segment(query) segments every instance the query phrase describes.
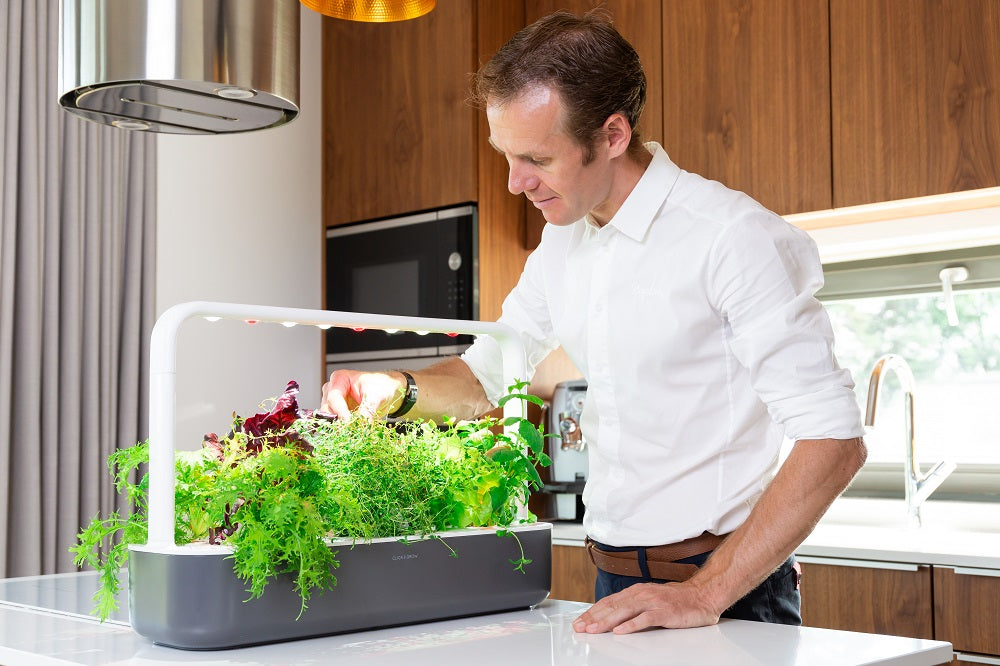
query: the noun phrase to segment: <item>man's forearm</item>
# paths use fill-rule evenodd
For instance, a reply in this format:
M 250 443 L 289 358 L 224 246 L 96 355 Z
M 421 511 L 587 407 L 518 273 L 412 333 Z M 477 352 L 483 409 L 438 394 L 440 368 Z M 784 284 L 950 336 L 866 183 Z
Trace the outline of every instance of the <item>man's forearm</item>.
M 454 417 L 460 419 L 471 419 L 481 416 L 494 408 L 486 396 L 483 387 L 464 361 L 457 357 L 451 357 L 419 371 L 410 371 L 418 387 L 418 399 L 406 417 L 430 419 L 440 422 L 443 417 Z M 390 413 L 397 408 L 401 398 L 397 398 L 390 407 Z
M 866 458 L 866 449 L 863 441 L 859 438 L 851 440 L 801 440 L 796 443 L 788 457 L 745 521 L 715 552 L 690 582 L 699 586 L 709 603 L 721 613 L 760 583 L 791 554 L 810 533 L 834 500 L 840 495 L 863 465 Z

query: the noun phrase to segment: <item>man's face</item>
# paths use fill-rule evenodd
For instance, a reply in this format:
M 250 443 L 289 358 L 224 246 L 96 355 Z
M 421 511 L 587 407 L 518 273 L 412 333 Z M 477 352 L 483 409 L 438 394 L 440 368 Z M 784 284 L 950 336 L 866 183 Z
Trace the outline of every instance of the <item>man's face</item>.
M 489 139 L 492 146 L 505 156 L 509 165 L 508 189 L 514 194 L 524 194 L 543 214 L 547 222 L 560 226 L 568 225 L 591 213 L 600 225 L 606 223 L 614 213 L 608 201 L 612 182 L 612 170 L 606 145 L 599 141 L 595 147 L 595 158 L 584 166 L 584 150 L 563 128 L 563 107 L 559 94 L 547 87 L 534 87 L 504 105 L 488 105 L 486 110 L 491 134 Z

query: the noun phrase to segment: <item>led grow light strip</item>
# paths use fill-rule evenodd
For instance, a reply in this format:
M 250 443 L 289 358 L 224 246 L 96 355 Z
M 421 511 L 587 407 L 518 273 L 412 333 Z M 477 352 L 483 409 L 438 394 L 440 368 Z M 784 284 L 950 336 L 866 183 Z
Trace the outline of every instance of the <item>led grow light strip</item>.
M 165 311 L 158 319 L 152 331 L 150 349 L 149 432 L 149 470 L 148 541 L 144 549 L 162 552 L 175 551 L 174 533 L 175 517 L 174 494 L 175 476 L 174 415 L 177 335 L 180 325 L 189 318 L 198 317 L 287 324 L 292 323 L 328 328 L 332 326 L 351 328 L 392 329 L 419 332 L 452 333 L 490 336 L 498 342 L 502 353 L 504 386 L 526 377 L 525 353 L 519 337 L 513 329 L 501 323 L 372 314 L 199 301 L 178 304 Z M 525 417 L 525 407 L 522 401 L 510 400 L 503 407 L 504 417 Z

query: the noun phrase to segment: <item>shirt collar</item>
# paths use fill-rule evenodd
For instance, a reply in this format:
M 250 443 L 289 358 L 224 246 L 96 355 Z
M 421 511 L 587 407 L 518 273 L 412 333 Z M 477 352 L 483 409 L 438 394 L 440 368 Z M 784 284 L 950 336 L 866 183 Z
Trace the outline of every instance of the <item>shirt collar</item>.
M 636 185 L 608 224 L 633 240 L 641 241 L 667 198 L 681 171 L 670 159 L 660 144 L 656 142 L 647 142 L 644 147 L 652 153 L 652 160 Z

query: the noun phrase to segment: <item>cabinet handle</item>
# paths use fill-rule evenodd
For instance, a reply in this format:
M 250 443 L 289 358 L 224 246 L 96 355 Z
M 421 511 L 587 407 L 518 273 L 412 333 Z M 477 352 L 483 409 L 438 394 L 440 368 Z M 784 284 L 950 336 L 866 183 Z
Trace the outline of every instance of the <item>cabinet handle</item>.
M 923 565 L 908 563 L 834 558 L 796 555 L 796 560 L 801 563 L 863 568 L 917 572 Z
M 985 577 L 995 577 L 1000 578 L 1000 569 L 975 568 L 971 567 L 947 566 L 935 565 L 937 568 L 953 570 L 956 575 L 982 576 Z
M 955 651 L 954 654 L 954 659 L 963 662 L 978 664 L 983 664 L 996 666 L 1000 666 L 1000 657 L 994 657 L 983 655 L 963 653 Z

